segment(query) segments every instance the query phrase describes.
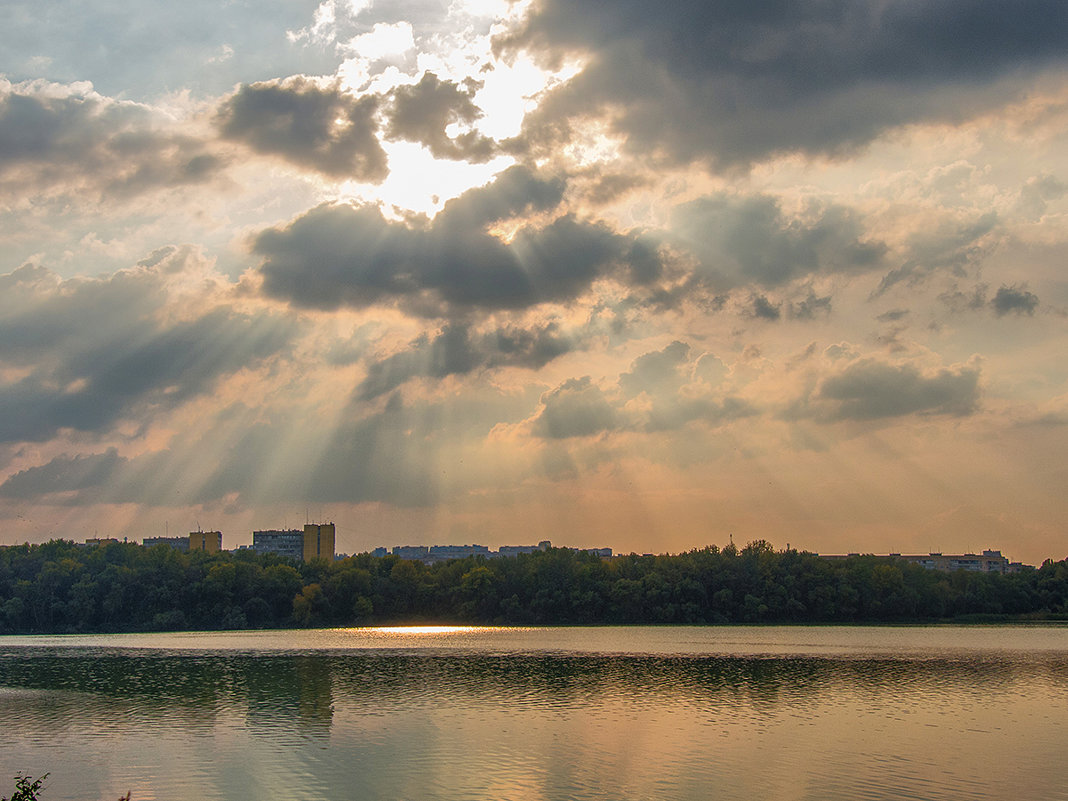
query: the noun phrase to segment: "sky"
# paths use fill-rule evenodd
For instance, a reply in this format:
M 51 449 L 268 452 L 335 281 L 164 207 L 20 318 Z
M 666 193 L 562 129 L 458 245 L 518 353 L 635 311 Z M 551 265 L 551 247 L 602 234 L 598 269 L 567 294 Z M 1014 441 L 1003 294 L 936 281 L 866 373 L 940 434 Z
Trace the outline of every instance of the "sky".
M 8 2 L 0 19 L 0 543 L 223 531 L 224 548 L 251 543 L 251 531 L 333 520 L 343 553 L 401 544 L 555 544 L 660 553 L 756 540 L 822 553 L 998 550 L 1027 564 L 1068 557 L 1068 224 L 1068 5 L 1061 0 L 792 0 L 646 3 L 635 0 L 248 0 Z

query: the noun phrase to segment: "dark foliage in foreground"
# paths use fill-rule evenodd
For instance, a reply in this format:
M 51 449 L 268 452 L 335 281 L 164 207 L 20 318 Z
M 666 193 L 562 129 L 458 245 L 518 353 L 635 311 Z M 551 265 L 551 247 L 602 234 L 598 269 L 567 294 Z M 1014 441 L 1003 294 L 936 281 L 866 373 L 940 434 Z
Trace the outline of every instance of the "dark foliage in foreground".
M 333 562 L 319 560 L 305 563 L 250 552 L 180 553 L 162 545 L 150 548 L 128 543 L 85 548 L 59 539 L 45 544 L 0 547 L 0 633 L 65 633 L 347 625 L 416 621 L 524 624 L 672 624 L 910 622 L 952 619 L 1049 618 L 1068 616 L 1068 559 L 1011 575 L 930 571 L 891 557 L 858 556 L 833 561 L 795 550 L 777 551 L 761 540 L 741 549 L 712 547 L 673 556 L 621 556 L 606 560 L 562 548 L 502 559 L 470 558 L 432 565 L 362 554 Z
M 2 797 L 0 801 L 39 801 L 44 784 L 49 774 L 46 774 L 36 779 L 19 774 L 14 777 L 15 788 L 10 798 Z M 118 801 L 131 801 L 131 796 L 129 792 Z
M 37 801 L 39 794 L 48 775 L 46 774 L 37 779 L 19 774 L 14 777 L 15 784 L 15 788 L 10 798 L 10 801 Z M 0 801 L 9 801 L 5 795 Z

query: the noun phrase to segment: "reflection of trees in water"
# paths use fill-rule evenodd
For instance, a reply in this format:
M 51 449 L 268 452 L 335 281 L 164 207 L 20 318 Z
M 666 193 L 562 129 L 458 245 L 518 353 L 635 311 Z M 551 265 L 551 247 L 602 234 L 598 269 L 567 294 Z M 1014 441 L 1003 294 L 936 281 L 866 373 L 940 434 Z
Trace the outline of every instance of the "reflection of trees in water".
M 16 726 L 23 722 L 34 728 L 43 721 L 57 732 L 89 723 L 99 727 L 136 725 L 140 721 L 165 717 L 184 727 L 211 729 L 219 711 L 222 686 L 230 682 L 229 674 L 222 666 L 199 659 L 180 660 L 160 655 L 149 656 L 110 651 L 64 651 L 48 649 L 20 649 L 0 656 L 0 687 L 19 688 L 32 691 L 15 695 L 0 707 L 5 726 Z
M 337 697 L 350 704 L 375 706 L 383 697 L 407 705 L 453 703 L 483 704 L 492 701 L 521 706 L 525 704 L 579 707 L 597 703 L 599 697 L 610 697 L 637 705 L 658 705 L 666 700 L 716 706 L 745 705 L 758 710 L 802 703 L 846 692 L 860 696 L 893 692 L 921 695 L 949 690 L 996 694 L 1021 685 L 1068 686 L 1068 664 L 1055 658 L 1044 662 L 1006 659 L 952 659 L 942 660 L 746 657 L 542 656 L 431 656 L 338 658 L 333 667 Z
M 290 725 L 304 733 L 329 732 L 333 711 L 331 662 L 323 657 L 300 655 L 237 655 L 92 651 L 63 652 L 54 650 L 25 649 L 0 657 L 0 687 L 14 687 L 54 692 L 19 694 L 17 704 L 35 706 L 34 718 L 66 720 L 79 717 L 78 710 L 85 709 L 86 716 L 120 720 L 136 716 L 175 716 L 185 725 L 210 725 L 223 709 L 246 707 L 246 718 L 250 727 Z
M 314 656 L 272 657 L 242 658 L 238 665 L 239 674 L 244 683 L 244 692 L 247 699 L 246 723 L 252 731 L 269 729 L 274 733 L 279 726 L 297 725 L 303 734 L 325 735 L 329 733 L 333 717 L 332 669 L 329 660 Z
M 329 732 L 332 718 L 330 663 L 313 656 L 188 655 L 178 652 L 147 654 L 141 652 L 87 651 L 61 652 L 53 650 L 21 649 L 13 654 L 0 656 L 0 686 L 41 691 L 20 694 L 0 703 L 0 716 L 52 721 L 58 726 L 77 725 L 86 719 L 122 723 L 148 718 L 172 717 L 177 725 L 211 727 L 220 713 L 245 706 L 249 727 L 289 725 L 303 733 Z
M 741 657 L 433 654 L 422 655 L 381 652 L 370 654 L 201 654 L 19 649 L 0 656 L 0 687 L 47 691 L 0 694 L 0 716 L 9 723 L 21 715 L 61 727 L 112 718 L 125 721 L 172 716 L 178 725 L 210 727 L 223 710 L 243 711 L 251 731 L 289 727 L 302 735 L 326 736 L 332 726 L 335 703 L 361 713 L 441 705 L 558 708 L 583 708 L 609 698 L 639 709 L 669 701 L 711 708 L 746 708 L 760 713 L 847 695 L 861 698 L 896 693 L 904 697 L 932 697 L 947 693 L 999 695 L 1035 686 L 1068 689 L 1068 660 L 1058 657 L 1039 659 L 1020 656 L 912 659 Z

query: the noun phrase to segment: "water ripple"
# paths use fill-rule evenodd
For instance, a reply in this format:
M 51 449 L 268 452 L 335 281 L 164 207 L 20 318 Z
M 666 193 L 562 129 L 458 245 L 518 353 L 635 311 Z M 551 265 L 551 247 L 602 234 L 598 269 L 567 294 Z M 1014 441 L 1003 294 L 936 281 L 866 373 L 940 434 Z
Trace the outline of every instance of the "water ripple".
M 138 799 L 406 798 L 553 801 L 557 799 L 933 799 L 1068 798 L 1060 756 L 1068 742 L 1068 652 L 1056 637 L 1002 633 L 1003 641 L 983 649 L 953 630 L 941 646 L 924 630 L 887 630 L 888 647 L 875 647 L 873 630 L 731 630 L 653 629 L 579 630 L 587 646 L 579 650 L 576 631 L 546 630 L 542 650 L 534 647 L 536 631 L 355 632 L 367 647 L 338 647 L 355 635 L 345 629 L 316 636 L 322 648 L 300 649 L 309 642 L 300 633 L 283 649 L 272 631 L 269 648 L 256 633 L 238 634 L 228 648 L 222 635 L 12 641 L 0 642 L 0 773 L 51 771 L 48 801 L 115 795 L 133 788 Z

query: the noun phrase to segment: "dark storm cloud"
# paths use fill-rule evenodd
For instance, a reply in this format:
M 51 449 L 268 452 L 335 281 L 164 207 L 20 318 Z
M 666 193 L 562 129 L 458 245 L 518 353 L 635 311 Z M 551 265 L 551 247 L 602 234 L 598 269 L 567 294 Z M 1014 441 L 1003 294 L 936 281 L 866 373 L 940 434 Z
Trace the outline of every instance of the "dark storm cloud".
M 355 97 L 345 92 L 336 84 L 325 86 L 308 79 L 297 77 L 284 80 L 243 85 L 219 107 L 216 122 L 224 138 L 244 143 L 259 153 L 278 156 L 302 168 L 315 170 L 327 175 L 364 181 L 381 181 L 388 173 L 386 154 L 378 142 L 376 115 L 379 101 L 376 96 Z
M 83 491 L 104 486 L 112 479 L 118 468 L 127 461 L 113 449 L 109 449 L 107 453 L 57 457 L 43 465 L 22 470 L 9 477 L 0 487 L 0 496 L 21 499 L 28 499 L 51 494 Z
M 0 364 L 21 368 L 21 377 L 0 384 L 0 442 L 48 440 L 61 429 L 102 432 L 130 414 L 142 415 L 174 407 L 193 396 L 207 392 L 220 377 L 258 363 L 285 347 L 293 334 L 293 322 L 263 314 L 254 316 L 223 308 L 207 310 L 190 319 L 164 322 L 157 313 L 165 295 L 162 269 L 141 269 L 119 272 L 105 279 L 75 279 L 61 283 L 45 271 L 27 267 L 1 279 L 6 291 L 0 302 Z
M 387 133 L 390 138 L 403 139 L 424 144 L 435 157 L 481 163 L 495 156 L 495 142 L 471 130 L 451 138 L 446 132 L 446 127 L 455 123 L 470 125 L 483 115 L 472 98 L 481 85 L 469 79 L 461 85 L 449 80 L 440 80 L 434 73 L 426 72 L 417 84 L 399 87 L 391 92 L 392 106 L 388 112 L 389 123 Z
M 777 321 L 782 317 L 781 304 L 774 304 L 764 295 L 755 295 L 751 299 L 749 308 L 746 310 L 748 315 L 756 319 L 761 319 L 769 321 Z
M 869 358 L 856 361 L 840 373 L 823 381 L 818 393 L 821 400 L 829 402 L 831 410 L 824 420 L 868 420 L 897 417 L 913 414 L 962 416 L 971 414 L 977 409 L 980 395 L 979 382 L 980 370 L 974 366 L 947 367 L 927 375 L 911 364 L 891 364 Z
M 599 223 L 581 221 L 566 213 L 543 227 L 522 226 L 508 244 L 485 231 L 489 223 L 533 211 L 551 209 L 561 200 L 563 187 L 559 181 L 539 178 L 524 168 L 513 167 L 488 187 L 471 191 L 448 203 L 431 223 L 418 227 L 386 220 L 376 207 L 320 206 L 281 229 L 264 230 L 255 240 L 252 249 L 264 259 L 261 268 L 265 293 L 304 306 L 329 309 L 345 306 L 362 307 L 377 303 L 400 303 L 415 313 L 439 317 L 456 308 L 521 309 L 545 302 L 570 300 L 585 291 L 596 278 L 629 259 L 635 242 Z
M 862 4 L 845 0 L 781 0 L 769 2 L 677 0 L 661 3 L 626 0 L 609 4 L 545 0 L 535 3 L 523 27 L 497 40 L 498 53 L 525 48 L 556 64 L 576 54 L 588 61 L 581 74 L 549 94 L 539 111 L 529 117 L 518 146 L 557 146 L 568 134 L 568 119 L 591 115 L 608 117 L 631 151 L 685 163 L 697 158 L 722 163 L 746 163 L 786 150 L 833 155 L 865 144 L 890 127 L 930 120 L 955 121 L 1018 96 L 1025 81 L 1043 67 L 1068 61 L 1068 6 L 1059 0 L 952 0 L 936 3 L 896 0 Z
M 996 315 L 1000 317 L 1010 313 L 1033 315 L 1039 303 L 1038 297 L 1026 289 L 1026 285 L 1018 285 L 1006 286 L 1002 285 L 997 291 L 991 303 Z
M 748 283 L 777 286 L 803 276 L 819 273 L 867 271 L 881 266 L 887 248 L 882 242 L 865 240 L 861 223 L 854 212 L 841 206 L 812 207 L 799 217 L 786 217 L 775 198 L 761 195 L 745 198 L 718 195 L 703 198 L 681 206 L 674 211 L 670 225 L 671 241 L 693 253 L 699 261 L 698 276 L 716 287 L 730 287 Z
M 540 368 L 555 358 L 570 351 L 573 345 L 569 338 L 562 334 L 558 324 L 552 323 L 533 329 L 515 327 L 503 328 L 485 333 L 474 333 L 463 322 L 446 325 L 434 338 L 424 335 L 411 342 L 405 350 L 370 364 L 367 375 L 357 390 L 359 398 L 370 399 L 393 390 L 410 380 L 421 377 L 438 379 L 453 375 L 463 375 L 478 370 L 508 367 Z
M 0 184 L 34 193 L 59 184 L 91 189 L 109 196 L 130 196 L 152 189 L 204 182 L 217 175 L 224 163 L 195 138 L 164 130 L 159 119 L 146 107 L 105 99 L 87 90 L 33 83 L 0 90 Z

